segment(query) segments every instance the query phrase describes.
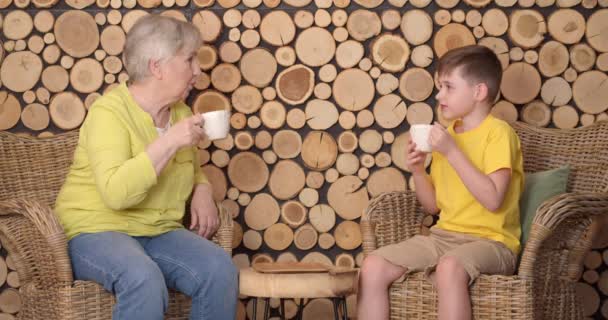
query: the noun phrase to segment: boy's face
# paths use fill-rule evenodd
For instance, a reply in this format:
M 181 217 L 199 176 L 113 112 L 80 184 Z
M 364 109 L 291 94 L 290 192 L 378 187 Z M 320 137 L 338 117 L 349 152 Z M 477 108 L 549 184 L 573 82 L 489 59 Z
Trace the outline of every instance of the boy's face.
M 466 79 L 461 76 L 460 68 L 456 68 L 449 73 L 443 74 L 439 77 L 439 91 L 436 97 L 443 116 L 445 119 L 450 121 L 462 118 L 471 113 L 479 101 L 477 85 L 469 83 Z

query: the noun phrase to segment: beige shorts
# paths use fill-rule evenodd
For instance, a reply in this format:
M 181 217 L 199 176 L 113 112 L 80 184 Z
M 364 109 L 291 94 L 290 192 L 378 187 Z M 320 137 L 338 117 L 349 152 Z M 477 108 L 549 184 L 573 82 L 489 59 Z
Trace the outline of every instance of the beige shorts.
M 425 272 L 428 277 L 433 272 L 440 258 L 444 256 L 451 256 L 458 259 L 470 277 L 471 285 L 480 274 L 489 274 L 512 275 L 515 270 L 517 256 L 503 244 L 503 243 L 460 233 L 448 231 L 433 227 L 429 236 L 418 235 L 402 242 L 377 249 L 370 254 L 382 257 L 393 264 L 407 268 L 406 273 L 396 281 L 403 281 L 406 275 L 413 272 Z

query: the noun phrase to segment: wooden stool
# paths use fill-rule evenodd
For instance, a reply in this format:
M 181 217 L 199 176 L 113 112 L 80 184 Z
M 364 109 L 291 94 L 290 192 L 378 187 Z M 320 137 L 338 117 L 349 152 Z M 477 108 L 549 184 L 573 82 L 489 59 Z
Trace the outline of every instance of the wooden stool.
M 330 298 L 334 304 L 334 319 L 339 320 L 339 309 L 342 308 L 343 319 L 347 320 L 346 296 L 356 292 L 358 270 L 333 268 L 317 263 L 262 263 L 256 264 L 251 268 L 241 269 L 239 280 L 240 294 L 253 297 L 253 319 L 255 320 L 257 315 L 257 298 L 263 298 L 265 302 L 264 320 L 269 318 L 269 298 L 280 298 L 280 305 L 281 319 L 285 319 L 284 298 L 302 299 L 307 298 Z M 300 299 L 296 319 L 302 319 L 304 303 Z

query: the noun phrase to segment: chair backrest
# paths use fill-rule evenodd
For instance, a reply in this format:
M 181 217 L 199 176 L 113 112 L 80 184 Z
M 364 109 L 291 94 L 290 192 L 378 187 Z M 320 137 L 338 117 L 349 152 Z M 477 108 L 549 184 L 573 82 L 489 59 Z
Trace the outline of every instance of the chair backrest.
M 7 132 L 0 132 L 0 200 L 22 198 L 40 201 L 42 203 L 52 206 L 59 191 L 62 186 L 73 159 L 73 153 L 78 141 L 79 131 L 75 130 L 70 132 L 43 139 L 23 136 Z
M 521 140 L 525 172 L 534 172 L 552 169 L 570 163 L 571 171 L 568 186 L 568 192 L 593 192 L 608 191 L 608 121 L 602 121 L 587 127 L 566 130 L 539 128 L 520 122 L 516 122 L 512 124 Z M 23 136 L 0 130 L 0 200 L 19 198 L 36 199 L 52 206 L 63 183 L 73 159 L 74 150 L 78 142 L 79 132 L 76 130 L 43 139 Z
M 540 128 L 520 122 L 512 123 L 521 141 L 524 164 L 524 171 L 529 172 L 536 172 L 556 168 L 568 164 L 571 168 L 567 192 L 608 192 L 608 121 L 601 121 L 586 127 L 571 129 L 556 129 Z

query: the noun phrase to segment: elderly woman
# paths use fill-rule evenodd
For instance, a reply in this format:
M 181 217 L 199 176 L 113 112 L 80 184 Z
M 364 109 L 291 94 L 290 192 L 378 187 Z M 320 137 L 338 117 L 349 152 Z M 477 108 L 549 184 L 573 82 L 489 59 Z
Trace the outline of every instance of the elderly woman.
M 218 229 L 219 221 L 210 186 L 199 165 L 195 146 L 203 135 L 201 115 L 193 115 L 184 102 L 200 72 L 195 55 L 201 44 L 200 32 L 192 24 L 156 15 L 150 15 L 139 20 L 128 33 L 124 51 L 124 61 L 130 80 L 99 98 L 92 106 L 82 127 L 72 166 L 56 203 L 56 209 L 69 240 L 69 251 L 76 279 L 95 281 L 117 297 L 112 319 L 162 320 L 168 305 L 168 286 L 193 298 L 190 319 L 234 319 L 237 299 L 237 271 L 226 253 L 207 239 Z M 181 225 L 186 201 L 192 193 L 191 213 L 193 233 Z

